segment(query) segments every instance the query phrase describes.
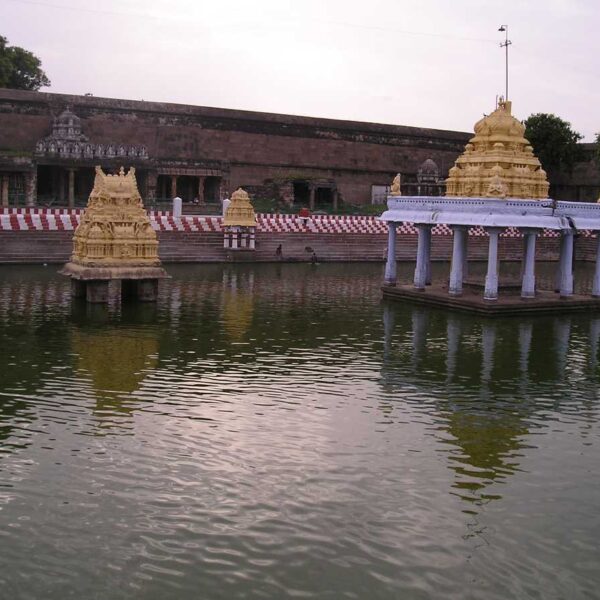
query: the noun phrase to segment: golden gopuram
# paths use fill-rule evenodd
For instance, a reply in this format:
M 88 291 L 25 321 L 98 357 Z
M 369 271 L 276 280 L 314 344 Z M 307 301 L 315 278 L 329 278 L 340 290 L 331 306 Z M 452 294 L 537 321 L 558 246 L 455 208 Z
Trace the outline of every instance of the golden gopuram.
M 94 187 L 89 197 L 88 205 L 74 234 L 72 259 L 60 272 L 72 278 L 72 293 L 74 297 L 85 297 L 87 301 L 100 303 L 108 301 L 109 281 L 120 280 L 122 297 L 134 296 L 143 301 L 156 301 L 159 279 L 167 277 L 158 257 L 158 241 L 142 202 L 137 186 L 134 168 L 130 168 L 126 175 L 122 166 L 117 175 L 106 174 L 97 166 Z
M 223 221 L 224 241 L 224 248 L 231 250 L 255 250 L 255 243 L 256 215 L 247 192 L 240 187 L 232 194 L 230 202 L 226 209 Z
M 525 126 L 511 114 L 511 102 L 500 99 L 496 110 L 476 123 L 474 127 L 475 135 L 465 146 L 465 150 L 450 170 L 446 185 L 446 196 L 457 197 L 516 198 L 525 199 L 547 199 L 549 187 L 546 175 L 528 140 L 524 137 Z

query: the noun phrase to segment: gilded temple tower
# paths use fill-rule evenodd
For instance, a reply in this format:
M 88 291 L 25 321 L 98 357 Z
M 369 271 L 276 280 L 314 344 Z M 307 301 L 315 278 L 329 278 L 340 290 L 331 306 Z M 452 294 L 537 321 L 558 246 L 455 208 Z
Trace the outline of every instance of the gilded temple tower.
M 547 199 L 549 186 L 546 174 L 528 141 L 524 136 L 525 126 L 511 114 L 511 102 L 500 99 L 496 110 L 475 124 L 475 136 L 469 140 L 463 153 L 450 170 L 447 181 L 446 196 L 455 197 L 471 197 L 537 199 Z
M 126 175 L 122 166 L 117 175 L 106 175 L 100 167 L 96 167 L 96 175 L 93 189 L 88 200 L 88 205 L 74 234 L 72 256 L 61 272 L 72 278 L 74 296 L 85 295 L 89 302 L 106 302 L 108 298 L 108 281 L 121 280 L 123 294 L 136 294 L 141 300 L 156 300 L 157 280 L 167 276 L 158 257 L 158 242 L 156 234 L 152 228 L 137 187 L 134 167 Z

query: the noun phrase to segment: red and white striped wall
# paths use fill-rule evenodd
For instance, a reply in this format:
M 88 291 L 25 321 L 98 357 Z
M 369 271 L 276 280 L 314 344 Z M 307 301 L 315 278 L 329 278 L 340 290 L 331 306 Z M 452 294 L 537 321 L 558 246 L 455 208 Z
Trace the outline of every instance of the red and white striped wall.
M 386 235 L 388 225 L 373 216 L 348 216 L 314 215 L 305 219 L 295 215 L 259 214 L 257 218 L 257 232 L 288 233 L 357 234 L 377 234 Z M 84 209 L 10 208 L 2 208 L 0 214 L 0 230 L 9 231 L 26 231 L 30 230 L 49 231 L 73 231 L 78 225 Z M 152 227 L 157 231 L 206 232 L 222 232 L 222 216 L 184 216 L 177 218 L 164 211 L 149 212 Z M 432 235 L 443 236 L 453 235 L 451 229 L 446 225 L 437 225 L 432 230 Z M 400 234 L 416 234 L 418 230 L 411 224 L 403 224 L 397 227 Z M 483 227 L 472 227 L 469 232 L 472 236 L 487 236 Z M 501 236 L 506 237 L 520 237 L 519 230 L 510 227 Z M 558 237 L 560 232 L 545 230 L 544 237 Z M 591 235 L 591 232 L 581 232 L 585 235 Z

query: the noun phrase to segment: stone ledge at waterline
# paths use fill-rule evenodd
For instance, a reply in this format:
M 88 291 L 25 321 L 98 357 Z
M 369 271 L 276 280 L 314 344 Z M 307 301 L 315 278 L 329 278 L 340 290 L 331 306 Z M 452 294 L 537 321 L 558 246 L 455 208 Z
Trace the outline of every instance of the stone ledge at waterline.
M 310 261 L 313 250 L 321 262 L 384 262 L 387 243 L 386 234 L 362 233 L 338 233 L 257 232 L 256 237 L 256 248 L 251 257 L 244 256 L 243 261 L 264 262 L 274 262 L 279 260 L 276 253 L 277 246 L 282 245 L 282 260 L 291 262 Z M 13 231 L 0 230 L 0 264 L 23 264 L 64 263 L 69 260 L 72 250 L 73 231 L 67 230 L 48 231 L 27 230 Z M 236 253 L 223 248 L 223 234 L 219 232 L 202 232 L 158 231 L 160 260 L 165 263 L 204 263 L 231 262 L 236 260 Z M 397 248 L 397 259 L 401 261 L 412 261 L 416 255 L 417 235 L 409 233 L 399 233 Z M 501 260 L 520 260 L 522 255 L 522 239 L 518 237 L 500 237 L 499 253 Z M 559 238 L 540 236 L 536 249 L 538 260 L 556 260 L 558 256 Z M 432 242 L 432 259 L 436 261 L 447 261 L 451 255 L 453 237 L 445 235 L 434 236 Z M 469 245 L 469 260 L 487 260 L 488 238 L 484 235 L 471 235 Z M 576 256 L 578 260 L 595 261 L 595 238 L 582 236 L 576 241 Z

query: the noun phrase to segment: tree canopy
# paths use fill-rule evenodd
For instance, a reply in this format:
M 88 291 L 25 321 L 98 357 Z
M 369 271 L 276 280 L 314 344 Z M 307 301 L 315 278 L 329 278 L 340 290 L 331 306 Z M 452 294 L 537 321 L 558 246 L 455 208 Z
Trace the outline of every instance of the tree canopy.
M 547 172 L 550 178 L 561 171 L 570 172 L 580 155 L 580 150 L 577 144 L 583 136 L 572 129 L 571 124 L 553 114 L 543 113 L 537 113 L 529 116 L 524 122 L 526 128 L 525 136 L 530 142 L 543 167 Z
M 0 88 L 7 88 L 37 91 L 42 87 L 46 87 L 50 85 L 50 81 L 44 72 L 41 68 L 41 61 L 32 53 L 22 48 L 15 46 L 9 46 L 6 37 L 0 36 Z

